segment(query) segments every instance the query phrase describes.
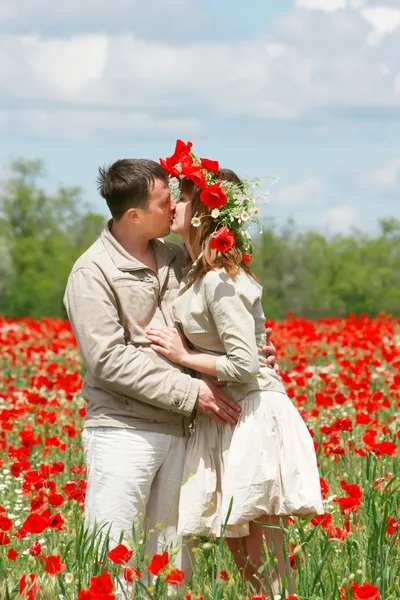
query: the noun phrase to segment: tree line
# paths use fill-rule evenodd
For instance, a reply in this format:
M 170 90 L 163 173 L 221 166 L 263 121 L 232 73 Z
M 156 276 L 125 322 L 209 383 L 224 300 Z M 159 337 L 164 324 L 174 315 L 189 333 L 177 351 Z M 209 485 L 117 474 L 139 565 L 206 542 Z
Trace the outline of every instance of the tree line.
M 378 233 L 374 236 L 355 230 L 348 234 L 328 237 L 316 232 L 298 232 L 293 222 L 280 229 L 272 223 L 266 223 L 263 232 L 254 239 L 254 256 L 250 266 L 264 287 L 264 309 L 268 318 L 280 320 L 290 312 L 298 316 L 314 318 L 367 314 L 371 316 L 384 312 L 400 318 L 400 220 L 393 218 L 380 221 Z M 76 187 L 61 187 L 53 194 L 38 185 L 44 173 L 42 161 L 17 160 L 13 164 L 10 178 L 3 184 L 0 195 L 0 314 L 6 317 L 66 317 L 62 301 L 68 275 L 75 260 L 98 236 L 106 222 L 105 217 L 92 210 L 82 199 L 82 191 Z

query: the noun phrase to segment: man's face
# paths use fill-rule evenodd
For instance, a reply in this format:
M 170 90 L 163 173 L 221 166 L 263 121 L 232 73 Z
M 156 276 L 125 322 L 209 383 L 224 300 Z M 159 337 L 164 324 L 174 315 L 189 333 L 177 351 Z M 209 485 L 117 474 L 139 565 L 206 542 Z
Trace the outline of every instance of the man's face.
M 172 200 L 169 185 L 160 179 L 156 179 L 153 185 L 150 184 L 147 210 L 136 209 L 140 220 L 140 227 L 144 234 L 150 239 L 163 237 L 169 234 L 175 208 L 175 204 Z

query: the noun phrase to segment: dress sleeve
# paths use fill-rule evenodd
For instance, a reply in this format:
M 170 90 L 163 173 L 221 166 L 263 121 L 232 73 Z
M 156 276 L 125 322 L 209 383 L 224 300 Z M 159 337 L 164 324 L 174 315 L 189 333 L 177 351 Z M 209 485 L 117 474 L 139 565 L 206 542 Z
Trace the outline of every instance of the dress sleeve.
M 217 331 L 226 353 L 218 358 L 216 368 L 218 381 L 242 383 L 248 382 L 255 378 L 259 371 L 259 358 L 255 332 L 255 323 L 253 315 L 254 294 L 252 290 L 250 280 L 248 288 L 243 282 L 242 278 L 233 279 L 223 271 L 210 271 L 204 277 L 203 281 L 205 297 L 209 311 L 214 321 Z

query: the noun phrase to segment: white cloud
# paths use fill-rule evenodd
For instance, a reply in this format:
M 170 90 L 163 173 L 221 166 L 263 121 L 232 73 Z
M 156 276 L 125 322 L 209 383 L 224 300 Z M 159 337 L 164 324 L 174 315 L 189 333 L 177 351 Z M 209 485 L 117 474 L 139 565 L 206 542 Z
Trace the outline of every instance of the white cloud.
M 278 207 L 280 206 L 301 207 L 307 207 L 320 205 L 323 201 L 325 196 L 324 189 L 321 183 L 314 178 L 308 178 L 296 185 L 285 187 L 274 194 L 274 205 Z
M 393 158 L 385 165 L 373 171 L 364 174 L 358 177 L 358 185 L 364 190 L 372 194 L 383 193 L 400 192 L 400 158 Z
M 154 118 L 148 114 L 122 111 L 86 110 L 60 109 L 0 109 L 0 129 L 4 134 L 37 138 L 76 140 L 95 139 L 101 137 L 113 136 L 129 139 L 138 134 L 159 139 L 166 136 L 173 138 L 178 132 L 181 137 L 190 137 L 199 135 L 201 131 L 201 124 L 195 119 L 182 118 L 170 119 Z
M 162 131 L 169 131 L 173 123 L 183 123 L 186 130 L 197 130 L 212 119 L 291 120 L 310 119 L 322 132 L 333 116 L 372 110 L 376 113 L 400 109 L 400 36 L 389 35 L 400 22 L 400 11 L 388 6 L 371 6 L 356 0 L 297 0 L 297 8 L 278 18 L 267 30 L 266 38 L 252 41 L 169 43 L 140 38 L 132 32 L 124 33 L 122 26 L 114 34 L 96 33 L 47 38 L 43 35 L 0 35 L 0 103 L 3 108 L 3 118 L 0 133 L 12 131 L 3 121 L 8 107 L 40 111 L 40 121 L 60 123 L 60 137 L 82 136 L 85 131 L 104 130 L 116 136 L 123 135 L 124 114 L 139 115 L 140 123 L 147 123 L 151 133 L 159 122 Z M 105 22 L 126 11 L 128 25 L 132 12 L 151 9 L 141 0 L 117 0 L 111 5 L 106 0 L 57 4 L 48 0 L 39 0 L 35 5 L 38 19 L 44 11 L 61 19 L 74 15 L 85 23 L 85 15 L 103 15 Z M 32 2 L 16 0 L 0 17 L 9 21 L 19 12 L 22 19 L 33 18 Z M 193 0 L 172 0 L 168 7 L 170 16 L 176 10 L 188 15 L 195 7 Z M 157 0 L 152 9 L 159 23 L 166 5 Z M 57 109 L 71 112 L 65 125 L 54 116 Z M 78 122 L 86 114 L 89 125 L 67 127 L 67 123 Z M 30 124 L 29 131 L 47 131 L 52 126 L 36 127 Z M 16 127 L 16 113 L 11 111 L 11 119 Z M 132 31 L 143 33 L 137 25 Z M 134 128 L 138 122 L 134 116 Z
M 298 8 L 308 9 L 315 10 L 319 10 L 327 12 L 335 12 L 336 10 L 343 9 L 347 7 L 347 0 L 296 0 L 294 5 Z
M 385 36 L 395 32 L 400 26 L 400 9 L 389 6 L 382 5 L 380 6 L 373 6 L 365 8 L 360 12 L 367 22 L 371 24 L 373 30 L 371 32 L 368 37 L 368 41 L 372 44 L 379 44 Z
M 334 234 L 337 233 L 345 233 L 352 227 L 357 226 L 357 211 L 352 205 L 339 205 L 329 208 L 318 220 L 320 225 L 329 232 Z

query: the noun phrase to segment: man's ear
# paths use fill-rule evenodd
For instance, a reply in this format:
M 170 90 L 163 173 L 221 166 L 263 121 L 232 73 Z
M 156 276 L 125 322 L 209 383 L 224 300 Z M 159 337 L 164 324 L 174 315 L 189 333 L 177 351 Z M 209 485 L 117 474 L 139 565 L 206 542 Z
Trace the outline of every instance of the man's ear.
M 134 208 L 129 208 L 126 212 L 126 216 L 130 222 L 137 223 L 140 219 L 140 215 L 138 209 Z

